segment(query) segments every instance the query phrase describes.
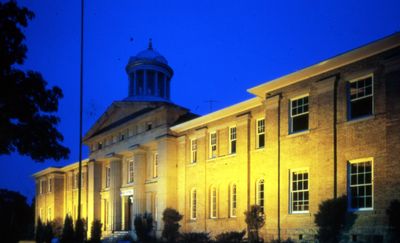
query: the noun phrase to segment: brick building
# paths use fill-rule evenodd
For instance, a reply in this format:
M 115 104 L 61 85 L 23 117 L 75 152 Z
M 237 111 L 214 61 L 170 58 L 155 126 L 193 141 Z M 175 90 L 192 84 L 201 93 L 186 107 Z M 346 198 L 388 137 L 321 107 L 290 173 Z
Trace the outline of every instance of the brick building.
M 92 149 L 85 167 L 86 182 L 84 186 L 83 215 L 89 223 L 96 219 L 102 220 L 105 233 L 132 229 L 132 218 L 138 213 L 151 212 L 155 218 L 157 234 L 162 230 L 161 212 L 167 207 L 173 207 L 183 214 L 182 230 L 209 232 L 213 235 L 226 231 L 246 229 L 244 213 L 252 204 L 261 205 L 266 217 L 266 223 L 261 232 L 264 239 L 289 238 L 301 241 L 314 239 L 316 232 L 314 217 L 322 201 L 344 195 L 348 198 L 348 210 L 357 217 L 346 233 L 347 241 L 389 241 L 386 210 L 391 200 L 400 198 L 400 78 L 400 33 L 390 36 L 293 73 L 264 83 L 248 90 L 255 97 L 248 100 L 203 116 L 197 117 L 186 109 L 170 102 L 169 87 L 173 73 L 166 60 L 151 47 L 130 59 L 127 68 L 130 82 L 128 97 L 122 101 L 113 103 L 85 136 L 85 143 Z M 61 169 L 50 168 L 35 174 L 38 188 L 36 217 L 49 220 L 73 212 L 74 204 L 68 202 L 74 194 L 67 191 L 72 173 L 72 165 Z M 49 193 L 42 190 L 42 184 L 48 186 L 59 181 Z M 42 213 L 50 208 L 57 212 L 48 217 Z M 56 208 L 57 200 L 63 203 L 63 208 Z

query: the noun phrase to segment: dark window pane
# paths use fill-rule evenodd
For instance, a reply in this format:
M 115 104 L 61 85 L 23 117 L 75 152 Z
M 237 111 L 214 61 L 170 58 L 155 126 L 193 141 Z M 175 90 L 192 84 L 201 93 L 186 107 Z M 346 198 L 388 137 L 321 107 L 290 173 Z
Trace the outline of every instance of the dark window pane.
M 353 119 L 362 117 L 372 115 L 372 97 L 365 97 L 367 98 L 362 98 L 358 100 L 353 101 L 352 100 L 350 104 L 351 116 L 350 118 Z
M 236 141 L 232 141 L 231 144 L 231 153 L 236 153 Z
M 303 114 L 305 115 L 302 115 L 295 117 L 292 118 L 292 131 L 293 133 L 303 131 L 308 130 L 308 114 Z
M 264 134 L 260 134 L 259 137 L 259 148 L 261 148 L 265 146 L 265 135 Z

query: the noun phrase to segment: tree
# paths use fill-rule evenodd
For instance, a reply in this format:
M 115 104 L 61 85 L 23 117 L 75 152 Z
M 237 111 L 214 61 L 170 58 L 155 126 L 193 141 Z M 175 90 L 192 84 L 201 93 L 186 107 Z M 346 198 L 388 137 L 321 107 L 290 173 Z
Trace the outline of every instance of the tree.
M 74 234 L 73 221 L 71 217 L 72 216 L 66 215 L 64 222 L 64 225 L 61 240 L 62 243 L 74 243 Z
M 134 220 L 134 224 L 135 230 L 137 237 L 140 241 L 141 242 L 151 242 L 151 233 L 153 230 L 153 219 L 151 214 L 147 213 L 143 214 L 145 215 L 136 215 Z
M 91 234 L 90 243 L 100 243 L 101 241 L 102 228 L 102 224 L 100 220 L 94 220 L 91 227 Z
M 30 206 L 26 203 L 26 197 L 17 192 L 11 191 L 4 189 L 0 189 L 0 234 L 2 242 L 9 242 L 11 243 L 26 239 L 33 238 L 33 234 L 34 230 L 33 222 L 34 216 Z
M 58 100 L 63 97 L 61 89 L 57 87 L 47 88 L 47 83 L 39 72 L 31 71 L 23 71 L 18 69 L 17 65 L 22 65 L 26 57 L 27 48 L 23 41 L 25 37 L 21 29 L 27 27 L 29 21 L 34 17 L 34 13 L 24 7 L 19 7 L 15 1 L 11 1 L 6 3 L 0 3 L 0 114 L 0 155 L 5 154 L 9 154 L 15 151 L 23 155 L 26 155 L 39 162 L 49 159 L 59 160 L 68 158 L 69 153 L 69 149 L 60 144 L 63 140 L 62 134 L 57 130 L 56 126 L 59 122 L 59 118 L 54 114 L 58 109 Z
M 389 225 L 391 228 L 391 232 L 392 242 L 396 242 L 394 243 L 400 242 L 400 201 L 396 199 L 391 201 L 389 207 L 387 208 L 386 213 L 388 217 Z
M 44 238 L 45 230 L 44 226 L 40 218 L 38 218 L 38 220 L 35 232 L 35 239 L 36 243 L 42 243 L 44 242 Z
M 250 210 L 245 212 L 245 221 L 248 227 L 249 233 L 249 242 L 258 242 L 262 241 L 259 236 L 259 229 L 264 226 L 265 222 L 265 216 L 262 211 L 262 208 L 258 205 L 252 205 L 250 209 Z
M 75 232 L 74 240 L 75 238 L 75 243 L 82 243 L 84 242 L 86 233 L 85 228 L 85 224 L 83 220 L 81 219 L 77 219 L 75 223 Z
M 182 219 L 182 215 L 179 212 L 172 208 L 166 208 L 163 213 L 163 217 L 162 219 L 164 223 L 164 228 L 162 232 L 162 238 L 163 238 L 168 242 L 176 242 L 179 236 L 179 230 L 180 226 L 178 222 Z
M 50 222 L 47 222 L 44 228 L 44 242 L 47 243 L 51 243 L 52 240 L 54 236 L 53 230 L 52 226 Z

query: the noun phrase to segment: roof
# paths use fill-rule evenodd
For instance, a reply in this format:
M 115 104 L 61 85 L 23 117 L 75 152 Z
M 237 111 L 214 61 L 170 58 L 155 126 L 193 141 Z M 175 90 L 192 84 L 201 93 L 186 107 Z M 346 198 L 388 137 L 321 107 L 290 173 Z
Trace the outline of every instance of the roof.
M 62 174 L 68 171 L 78 168 L 79 164 L 79 162 L 74 162 L 76 163 L 69 164 L 63 167 L 49 167 L 43 170 L 37 172 L 32 175 L 32 177 L 36 178 L 39 177 L 44 176 L 49 174 L 58 173 Z M 82 166 L 86 166 L 89 160 L 90 159 L 86 159 L 82 160 Z
M 265 97 L 265 94 L 278 89 L 301 81 L 308 78 L 333 70 L 341 67 L 378 54 L 383 52 L 400 46 L 400 32 L 397 32 L 389 36 L 373 42 L 326 60 L 314 65 L 292 73 L 278 78 L 273 80 L 268 81 L 262 84 L 249 89 L 247 91 L 260 97 Z
M 188 121 L 174 126 L 170 128 L 173 131 L 179 133 L 193 128 L 200 127 L 217 120 L 233 115 L 242 113 L 261 105 L 263 101 L 258 97 L 250 99 L 225 108 L 194 119 Z

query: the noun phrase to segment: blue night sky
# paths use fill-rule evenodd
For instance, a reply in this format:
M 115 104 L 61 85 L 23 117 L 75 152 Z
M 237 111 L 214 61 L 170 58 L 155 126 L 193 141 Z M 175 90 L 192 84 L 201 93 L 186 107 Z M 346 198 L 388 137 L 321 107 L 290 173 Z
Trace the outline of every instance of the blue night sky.
M 124 69 L 129 57 L 146 48 L 149 38 L 153 39 L 153 47 L 166 57 L 175 73 L 172 81 L 171 94 L 173 102 L 188 108 L 198 114 L 206 114 L 211 110 L 206 100 L 216 100 L 212 110 L 223 108 L 252 97 L 246 89 L 313 64 L 391 34 L 400 30 L 400 0 L 334 1 L 213 1 L 209 0 L 195 1 L 179 1 L 119 0 L 115 1 L 87 0 L 85 6 L 84 93 L 84 133 L 113 101 L 127 97 L 128 79 Z M 28 49 L 27 58 L 23 68 L 39 71 L 51 86 L 57 85 L 63 89 L 64 97 L 60 102 L 58 114 L 62 120 L 58 127 L 65 137 L 64 144 L 72 150 L 68 161 L 37 163 L 28 158 L 13 154 L 9 156 L 0 156 L 0 187 L 18 191 L 31 199 L 34 195 L 33 173 L 50 166 L 62 166 L 78 160 L 79 122 L 80 1 L 43 0 L 37 1 L 25 0 L 17 2 L 35 12 L 36 16 L 25 31 Z M 88 149 L 84 147 L 84 158 L 88 156 Z

